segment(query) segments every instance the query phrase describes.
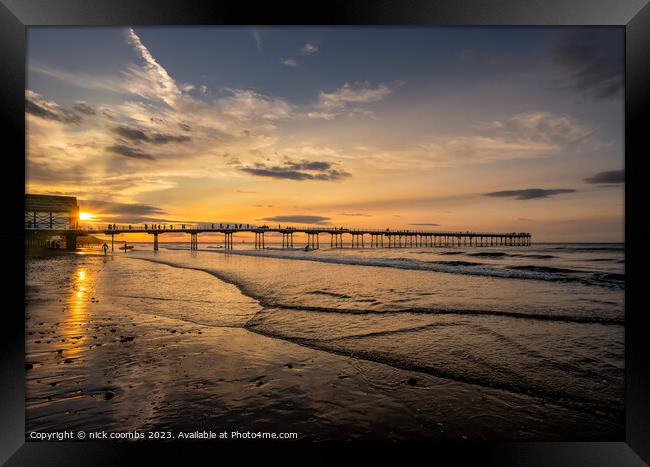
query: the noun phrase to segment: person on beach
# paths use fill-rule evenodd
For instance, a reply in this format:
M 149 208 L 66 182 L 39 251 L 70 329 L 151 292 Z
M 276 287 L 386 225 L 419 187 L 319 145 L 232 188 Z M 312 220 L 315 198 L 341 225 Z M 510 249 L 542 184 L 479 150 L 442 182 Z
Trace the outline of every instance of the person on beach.
M 108 247 L 107 243 L 104 243 L 102 246 L 103 252 L 104 250 L 104 255 L 107 255 Z

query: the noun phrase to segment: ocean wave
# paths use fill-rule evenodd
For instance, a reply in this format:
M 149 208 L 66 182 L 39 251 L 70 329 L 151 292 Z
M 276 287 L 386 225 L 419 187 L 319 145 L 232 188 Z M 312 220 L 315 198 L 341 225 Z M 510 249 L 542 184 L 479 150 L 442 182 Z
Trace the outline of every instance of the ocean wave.
M 504 390 L 513 393 L 550 400 L 560 405 L 589 412 L 596 410 L 619 416 L 623 413 L 624 407 L 617 401 L 595 399 L 559 386 L 555 387 L 545 386 L 513 374 L 508 378 L 504 380 L 502 373 L 504 369 L 493 376 L 485 373 L 477 374 L 452 366 L 446 365 L 442 367 L 411 360 L 396 354 L 368 349 L 350 349 L 340 343 L 343 339 L 327 341 L 318 339 L 290 336 L 276 329 L 270 329 L 255 323 L 250 323 L 246 329 L 264 336 L 280 339 L 314 349 L 367 361 L 379 363 L 404 370 L 412 371 L 448 380 L 494 389 Z
M 271 301 L 265 302 L 263 299 L 262 304 L 266 309 L 283 309 L 322 313 L 350 314 L 355 315 L 380 315 L 403 314 L 407 313 L 414 314 L 449 315 L 461 315 L 492 316 L 544 321 L 551 321 L 590 324 L 612 325 L 621 326 L 625 323 L 624 318 L 597 316 L 588 316 L 557 314 L 551 314 L 540 312 L 522 312 L 502 310 L 476 309 L 435 308 L 421 307 L 409 307 L 401 309 L 373 309 L 341 308 L 303 305 L 299 304 L 279 303 Z
M 515 265 L 513 266 L 509 266 L 509 269 L 512 269 L 526 271 L 546 273 L 560 273 L 564 274 L 568 273 L 570 274 L 583 273 L 584 271 L 553 267 L 546 266 L 530 265 Z
M 477 252 L 473 253 L 469 253 L 467 254 L 468 256 L 479 257 L 494 258 L 498 258 L 510 256 L 508 253 L 502 252 Z
M 414 307 L 383 309 L 336 308 L 332 307 L 310 306 L 302 304 L 282 303 L 273 300 L 266 296 L 262 296 L 258 294 L 246 284 L 224 273 L 205 268 L 192 267 L 184 265 L 179 265 L 171 261 L 148 258 L 134 258 L 146 261 L 163 264 L 177 268 L 203 271 L 221 280 L 237 287 L 241 293 L 258 301 L 260 305 L 265 308 L 290 309 L 305 311 L 328 313 L 355 314 L 384 314 L 407 313 L 468 315 L 489 315 L 525 319 L 611 325 L 624 325 L 624 318 L 611 317 L 570 315 L 560 314 L 550 314 L 542 312 L 523 312 L 503 310 Z M 337 295 L 341 298 L 347 298 L 334 292 L 319 290 L 314 290 L 309 293 Z
M 587 246 L 582 245 L 578 246 L 564 245 L 566 246 L 547 246 L 546 249 L 557 250 L 571 251 L 582 252 L 621 252 L 625 249 L 624 245 L 610 246 L 603 246 L 599 245 Z
M 519 257 L 537 259 L 550 259 L 555 258 L 557 257 L 552 255 L 534 254 L 511 254 L 508 256 L 513 257 Z
M 316 295 L 322 295 L 343 299 L 347 299 L 354 298 L 350 296 L 350 295 L 328 291 L 320 290 L 315 290 L 311 291 L 307 291 L 306 293 Z
M 435 264 L 451 266 L 483 266 L 483 263 L 470 262 L 466 261 L 462 261 L 458 260 L 460 261 L 424 261 L 427 263 L 431 264 Z
M 347 256 L 330 256 L 322 250 L 306 252 L 302 249 L 286 251 L 282 249 L 272 250 L 204 250 L 212 253 L 249 256 L 289 260 L 298 260 L 320 262 L 335 264 L 391 268 L 435 272 L 453 274 L 474 275 L 506 279 L 550 281 L 561 282 L 577 282 L 590 286 L 624 288 L 624 282 L 618 281 L 613 281 L 609 278 L 602 279 L 591 271 L 551 268 L 533 265 L 514 266 L 458 261 L 424 261 L 412 258 L 391 258 Z M 189 248 L 177 247 L 166 247 L 172 250 L 186 250 Z M 478 253 L 507 255 L 501 252 L 478 252 Z

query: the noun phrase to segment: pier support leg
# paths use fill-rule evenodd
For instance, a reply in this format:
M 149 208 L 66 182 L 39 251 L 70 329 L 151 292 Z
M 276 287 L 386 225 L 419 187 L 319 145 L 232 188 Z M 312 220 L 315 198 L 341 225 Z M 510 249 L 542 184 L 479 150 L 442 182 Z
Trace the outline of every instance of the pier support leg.
M 114 252 L 114 234 L 111 234 L 111 251 Z
M 70 235 L 66 235 L 66 249 L 69 250 L 75 250 L 76 248 L 76 235 L 72 234 L 68 234 Z
M 158 251 L 159 248 L 158 243 L 158 233 L 154 233 L 154 240 L 153 247 L 154 251 Z

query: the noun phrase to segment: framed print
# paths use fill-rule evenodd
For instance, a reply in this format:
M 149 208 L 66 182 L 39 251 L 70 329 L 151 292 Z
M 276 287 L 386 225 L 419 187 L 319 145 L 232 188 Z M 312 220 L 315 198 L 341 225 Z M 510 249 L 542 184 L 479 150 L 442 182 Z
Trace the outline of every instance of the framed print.
M 643 465 L 649 461 L 647 332 L 643 293 L 647 263 L 646 130 L 650 8 L 645 1 L 607 2 L 329 2 L 309 11 L 276 4 L 254 9 L 241 4 L 200 2 L 2 1 L 2 99 L 8 139 L 18 148 L 5 158 L 7 285 L 8 298 L 3 355 L 2 461 L 10 465 L 113 465 L 139 451 L 172 457 L 229 450 L 317 447 L 340 443 L 430 451 L 495 465 Z

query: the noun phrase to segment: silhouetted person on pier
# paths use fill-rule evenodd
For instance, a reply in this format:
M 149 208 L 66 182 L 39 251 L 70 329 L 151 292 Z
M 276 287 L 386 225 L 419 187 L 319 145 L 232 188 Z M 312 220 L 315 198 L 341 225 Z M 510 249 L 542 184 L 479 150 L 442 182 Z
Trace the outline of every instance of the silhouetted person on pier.
M 128 228 L 130 231 L 132 228 L 132 227 L 129 223 Z
M 211 224 L 211 229 L 214 230 L 214 224 Z

